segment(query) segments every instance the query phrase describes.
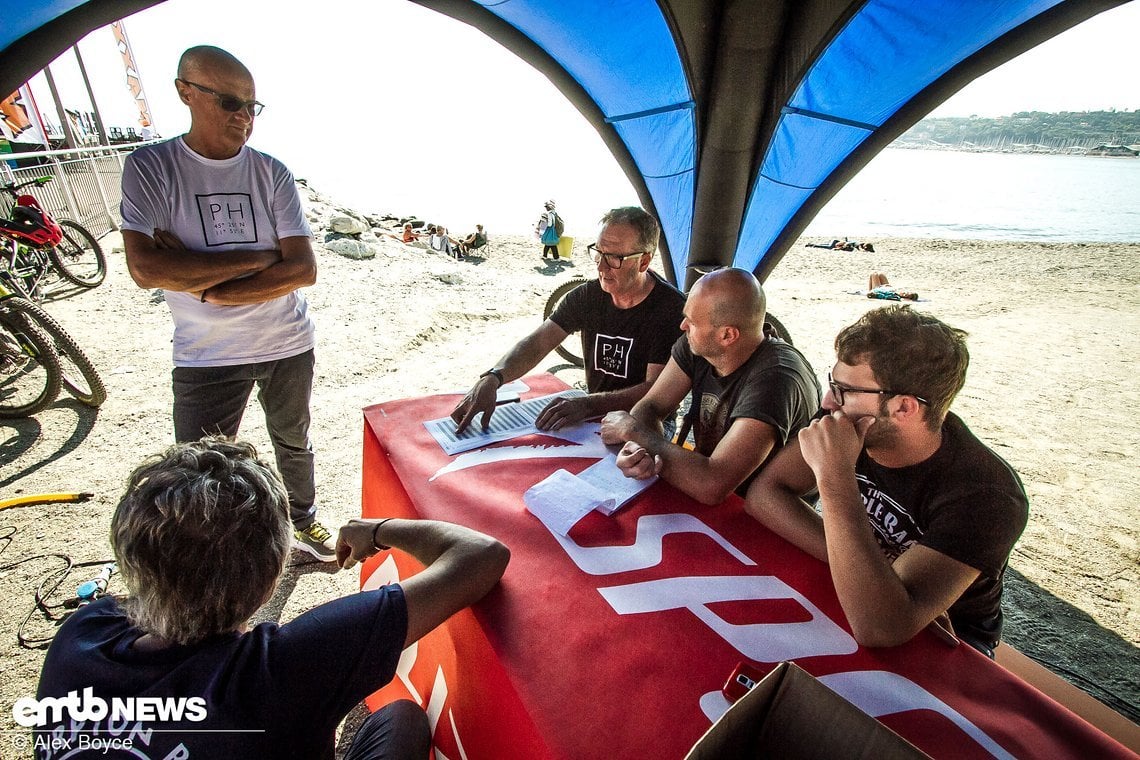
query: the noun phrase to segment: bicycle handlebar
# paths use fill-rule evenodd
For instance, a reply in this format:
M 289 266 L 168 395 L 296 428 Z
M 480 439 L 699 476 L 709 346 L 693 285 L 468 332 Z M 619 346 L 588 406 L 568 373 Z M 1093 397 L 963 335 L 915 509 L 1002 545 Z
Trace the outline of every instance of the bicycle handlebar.
M 21 189 L 30 185 L 42 186 L 47 184 L 53 180 L 52 176 L 39 177 L 20 183 L 5 183 L 0 186 L 0 190 L 14 196 L 17 190 Z

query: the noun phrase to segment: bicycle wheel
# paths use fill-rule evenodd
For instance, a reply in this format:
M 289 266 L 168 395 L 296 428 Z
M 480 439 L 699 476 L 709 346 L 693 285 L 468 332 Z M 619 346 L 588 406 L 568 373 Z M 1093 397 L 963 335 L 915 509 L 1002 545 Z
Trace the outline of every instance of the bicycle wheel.
M 63 278 L 81 287 L 92 288 L 102 283 L 106 275 L 106 259 L 95 237 L 78 223 L 64 219 L 58 222 L 63 232 L 63 240 L 48 252 L 52 263 Z
M 60 390 L 60 368 L 50 340 L 40 331 L 28 322 L 24 315 L 6 308 L 15 298 L 0 302 L 0 418 L 27 417 L 45 408 L 55 400 Z
M 771 331 L 774 335 L 790 345 L 794 345 L 790 333 L 782 323 L 775 317 L 771 313 L 767 313 L 765 317 L 765 332 Z
M 10 299 L 5 302 L 13 311 L 21 312 L 31 322 L 49 337 L 58 357 L 62 386 L 75 398 L 88 406 L 97 407 L 105 401 L 107 396 L 105 386 L 89 359 L 60 325 L 45 311 L 34 303 L 20 299 Z
M 585 277 L 575 277 L 556 288 L 547 301 L 544 311 L 544 320 L 550 317 L 568 293 L 587 282 Z M 569 335 L 560 345 L 555 348 L 556 352 L 574 366 L 583 367 L 584 361 L 581 355 L 581 340 L 579 336 Z

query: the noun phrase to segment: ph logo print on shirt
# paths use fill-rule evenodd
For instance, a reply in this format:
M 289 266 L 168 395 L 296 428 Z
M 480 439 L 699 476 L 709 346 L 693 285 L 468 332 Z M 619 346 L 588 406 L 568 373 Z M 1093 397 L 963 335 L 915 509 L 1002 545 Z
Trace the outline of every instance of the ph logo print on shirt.
M 630 354 L 631 355 L 633 339 L 619 336 L 612 336 L 597 334 L 595 340 L 595 370 L 620 378 L 628 378 Z
M 239 243 L 257 243 L 257 231 L 253 205 L 249 193 L 220 193 L 196 196 L 206 247 Z

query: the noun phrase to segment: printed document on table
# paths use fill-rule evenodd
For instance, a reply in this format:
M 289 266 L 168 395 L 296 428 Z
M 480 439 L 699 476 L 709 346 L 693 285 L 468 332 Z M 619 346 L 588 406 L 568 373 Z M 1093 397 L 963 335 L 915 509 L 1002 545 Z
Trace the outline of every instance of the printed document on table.
M 616 455 L 611 453 L 576 476 L 561 468 L 523 493 L 527 510 L 538 517 L 552 532 L 565 536 L 578 521 L 591 511 L 596 510 L 610 516 L 657 480 L 657 476 L 642 480 L 625 477 L 616 466 Z
M 463 434 L 456 435 L 456 423 L 449 417 L 428 421 L 423 424 L 447 455 L 452 455 L 484 446 L 492 443 L 541 432 L 533 425 L 541 412 L 554 398 L 572 398 L 586 396 L 582 390 L 570 389 L 565 391 L 520 402 L 502 404 L 496 407 L 488 429 L 484 431 L 480 423 L 481 414 L 477 414 Z

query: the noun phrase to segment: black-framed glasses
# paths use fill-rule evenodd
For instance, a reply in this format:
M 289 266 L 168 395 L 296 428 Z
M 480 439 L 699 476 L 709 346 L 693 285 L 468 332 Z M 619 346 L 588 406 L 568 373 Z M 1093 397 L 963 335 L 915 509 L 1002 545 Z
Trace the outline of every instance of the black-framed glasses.
M 833 380 L 831 373 L 828 373 L 828 385 L 831 392 L 837 403 L 842 407 L 845 403 L 845 393 L 852 393 L 874 394 L 890 396 L 909 395 L 921 403 L 929 405 L 929 401 L 922 397 L 909 393 L 900 392 L 884 389 L 872 389 L 849 387 L 841 385 Z
M 632 258 L 639 257 L 647 252 L 635 252 L 627 254 L 616 254 L 600 252 L 597 248 L 597 243 L 587 245 L 587 250 L 595 263 L 598 264 L 604 261 L 607 267 L 613 269 L 617 269 L 621 268 L 625 260 Z
M 255 100 L 245 101 L 233 95 L 221 93 L 200 84 L 184 79 L 178 79 L 184 83 L 192 86 L 205 93 L 215 97 L 220 108 L 227 112 L 234 113 L 244 109 L 254 116 L 259 116 L 265 105 Z

